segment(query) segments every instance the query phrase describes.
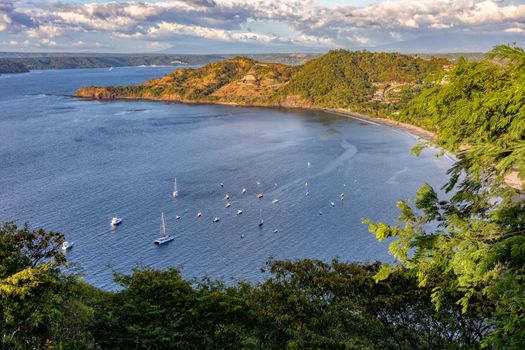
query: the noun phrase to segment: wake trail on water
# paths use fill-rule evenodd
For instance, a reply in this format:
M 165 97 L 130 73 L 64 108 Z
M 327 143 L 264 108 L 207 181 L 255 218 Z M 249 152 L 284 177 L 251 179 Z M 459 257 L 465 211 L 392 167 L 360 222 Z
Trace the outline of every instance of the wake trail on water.
M 280 192 L 285 192 L 291 189 L 294 189 L 303 184 L 307 180 L 315 179 L 328 174 L 332 172 L 341 167 L 351 160 L 358 152 L 355 146 L 344 139 L 341 139 L 341 147 L 346 150 L 321 170 L 314 174 L 299 178 L 293 181 L 280 186 L 276 188 L 272 191 L 267 194 L 269 195 Z

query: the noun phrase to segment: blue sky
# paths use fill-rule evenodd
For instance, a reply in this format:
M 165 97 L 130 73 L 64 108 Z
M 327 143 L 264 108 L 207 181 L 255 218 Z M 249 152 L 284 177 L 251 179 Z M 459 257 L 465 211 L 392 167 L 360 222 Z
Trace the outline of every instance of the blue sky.
M 218 53 L 321 52 L 336 48 L 379 50 L 409 52 L 431 52 L 486 51 L 496 44 L 516 42 L 520 45 L 525 44 L 525 1 L 507 0 L 419 0 L 354 0 L 165 0 L 136 2 L 129 0 L 109 1 L 93 0 L 63 1 L 37 0 L 0 0 L 0 51 L 121 52 Z

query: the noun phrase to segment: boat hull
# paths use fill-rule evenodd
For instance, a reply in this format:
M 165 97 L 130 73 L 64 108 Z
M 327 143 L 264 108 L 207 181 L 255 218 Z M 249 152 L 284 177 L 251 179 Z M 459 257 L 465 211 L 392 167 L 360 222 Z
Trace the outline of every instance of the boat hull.
M 155 240 L 154 239 L 154 244 L 159 245 L 165 244 L 170 242 L 174 240 L 175 237 L 171 236 L 167 236 L 165 237 L 161 237 Z

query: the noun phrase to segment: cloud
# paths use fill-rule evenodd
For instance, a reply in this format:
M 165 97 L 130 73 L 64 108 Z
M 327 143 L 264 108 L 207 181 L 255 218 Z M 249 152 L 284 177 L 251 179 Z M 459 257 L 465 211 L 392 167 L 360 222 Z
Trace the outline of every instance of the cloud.
M 315 0 L 177 0 L 154 2 L 102 2 L 83 3 L 21 0 L 17 1 L 0 0 L 0 33 L 18 34 L 34 39 L 39 38 L 54 42 L 68 40 L 75 42 L 75 36 L 89 34 L 108 35 L 120 40 L 163 43 L 190 38 L 212 40 L 228 43 L 258 43 L 262 45 L 282 45 L 318 47 L 371 47 L 438 33 L 488 32 L 493 33 L 522 33 L 525 25 L 525 5 L 507 1 L 485 0 L 481 1 L 427 0 L 383 0 L 361 7 L 351 6 L 329 7 L 319 5 Z M 261 23 L 283 23 L 290 29 L 288 34 L 273 35 L 267 30 L 250 31 L 242 28 L 254 21 Z

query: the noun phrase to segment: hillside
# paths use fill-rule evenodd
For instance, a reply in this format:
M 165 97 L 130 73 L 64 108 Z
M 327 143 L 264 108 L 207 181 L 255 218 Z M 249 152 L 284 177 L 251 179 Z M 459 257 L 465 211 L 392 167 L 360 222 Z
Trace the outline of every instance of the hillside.
M 22 63 L 14 62 L 6 62 L 2 64 L 0 64 L 0 74 L 15 73 L 25 73 L 29 71 Z
M 440 71 L 447 60 L 440 58 L 425 59 L 393 53 L 352 52 L 343 50 L 336 50 L 296 67 L 273 63 L 262 63 L 248 58 L 238 57 L 225 61 L 213 63 L 198 69 L 180 69 L 164 77 L 131 87 L 87 87 L 76 91 L 76 96 L 101 99 L 138 98 L 200 103 L 232 103 L 243 105 L 302 107 L 350 108 L 357 110 L 369 110 L 389 108 L 394 109 L 406 102 L 407 98 L 420 88 L 423 78 L 433 72 Z

